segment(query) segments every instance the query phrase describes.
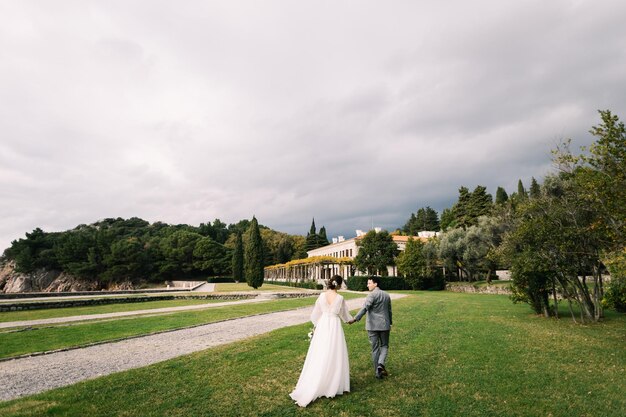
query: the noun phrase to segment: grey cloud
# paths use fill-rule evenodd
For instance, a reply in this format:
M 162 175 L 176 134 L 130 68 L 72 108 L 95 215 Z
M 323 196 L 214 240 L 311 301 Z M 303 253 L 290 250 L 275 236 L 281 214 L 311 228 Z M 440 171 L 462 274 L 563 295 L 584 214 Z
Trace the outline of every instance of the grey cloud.
M 261 223 L 289 233 L 306 233 L 313 216 L 333 234 L 349 235 L 373 225 L 391 228 L 403 225 L 410 213 L 427 204 L 439 211 L 455 202 L 459 186 L 486 185 L 492 194 L 498 185 L 514 192 L 518 179 L 540 178 L 550 170 L 550 151 L 560 138 L 572 137 L 575 147 L 590 143 L 589 127 L 598 123 L 597 109 L 611 109 L 624 119 L 626 53 L 621 44 L 626 34 L 621 20 L 626 6 L 617 1 L 597 3 L 573 1 L 506 3 L 491 1 L 442 3 L 402 1 L 384 5 L 376 2 L 342 3 L 331 2 L 297 3 L 274 0 L 260 5 L 256 2 L 69 2 L 13 2 L 0 5 L 0 188 L 0 248 L 36 227 L 58 231 L 107 217 L 142 217 L 150 221 L 196 224 L 218 218 L 231 223 L 255 214 Z

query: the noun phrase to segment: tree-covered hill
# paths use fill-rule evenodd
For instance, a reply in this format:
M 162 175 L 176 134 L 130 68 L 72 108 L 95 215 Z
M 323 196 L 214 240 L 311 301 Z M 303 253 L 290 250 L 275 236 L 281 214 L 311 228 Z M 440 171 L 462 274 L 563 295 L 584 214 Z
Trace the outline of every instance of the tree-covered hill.
M 88 225 L 82 224 L 71 230 L 48 233 L 38 228 L 27 234 L 25 238 L 13 241 L 10 247 L 4 251 L 4 261 L 15 261 L 17 272 L 30 273 L 39 269 L 62 271 L 85 280 L 96 281 L 104 288 L 111 283 L 123 281 L 137 281 L 160 282 L 164 280 L 226 275 L 231 274 L 231 262 L 233 246 L 229 244 L 237 232 L 246 231 L 249 219 L 228 225 L 217 219 L 213 222 L 203 223 L 196 227 L 184 224 L 171 225 L 160 222 L 150 223 L 142 219 L 134 217 L 129 219 L 109 218 Z M 265 252 L 265 261 L 267 265 L 297 254 L 304 238 L 274 231 L 264 226 L 260 226 L 264 238 Z

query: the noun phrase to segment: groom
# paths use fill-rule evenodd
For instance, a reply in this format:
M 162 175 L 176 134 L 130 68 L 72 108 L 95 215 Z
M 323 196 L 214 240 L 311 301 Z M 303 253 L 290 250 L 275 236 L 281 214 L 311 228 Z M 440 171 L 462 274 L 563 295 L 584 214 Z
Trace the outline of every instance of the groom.
M 375 371 L 376 378 L 381 379 L 388 374 L 384 366 L 388 351 L 389 337 L 392 321 L 391 297 L 384 291 L 379 288 L 380 282 L 380 277 L 376 276 L 372 276 L 367 282 L 367 286 L 370 292 L 367 297 L 363 307 L 349 324 L 359 321 L 367 312 L 366 326 L 372 351 L 372 359 Z

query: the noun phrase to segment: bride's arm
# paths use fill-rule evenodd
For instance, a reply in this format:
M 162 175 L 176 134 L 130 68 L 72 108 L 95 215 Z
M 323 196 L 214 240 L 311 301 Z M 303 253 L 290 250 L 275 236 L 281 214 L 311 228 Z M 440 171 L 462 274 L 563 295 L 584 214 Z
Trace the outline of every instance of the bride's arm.
M 318 321 L 322 314 L 321 308 L 319 304 L 320 303 L 320 299 L 319 297 L 316 301 L 314 308 L 311 314 L 310 319 L 314 326 L 316 326 Z
M 353 320 L 353 317 L 350 315 L 345 298 L 342 302 L 340 314 L 341 319 L 345 322 L 349 322 Z

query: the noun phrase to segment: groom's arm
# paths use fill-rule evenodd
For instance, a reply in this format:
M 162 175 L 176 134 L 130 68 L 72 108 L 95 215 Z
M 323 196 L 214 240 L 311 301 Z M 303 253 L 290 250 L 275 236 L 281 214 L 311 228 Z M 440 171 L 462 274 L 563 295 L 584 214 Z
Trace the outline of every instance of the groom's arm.
M 359 321 L 366 313 L 371 307 L 373 302 L 373 295 L 371 292 L 366 298 L 363 308 L 358 312 L 354 319 L 354 321 Z

